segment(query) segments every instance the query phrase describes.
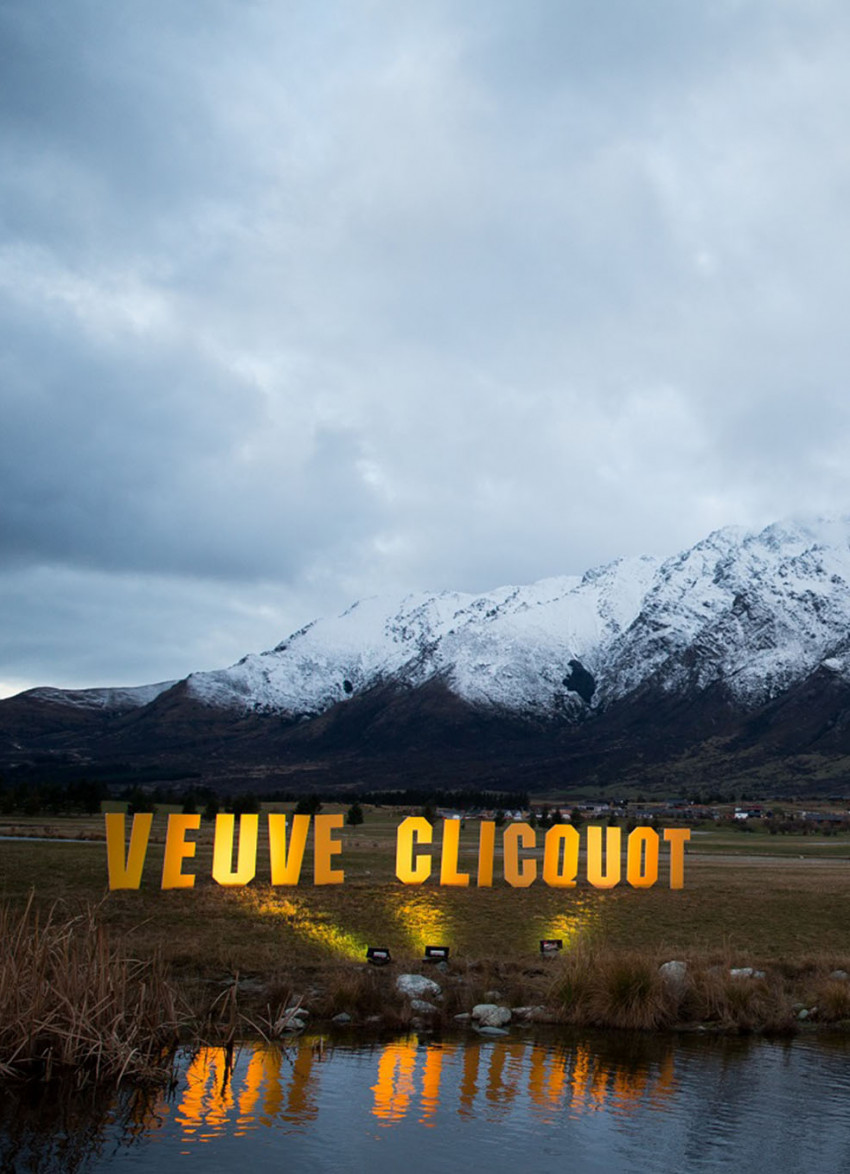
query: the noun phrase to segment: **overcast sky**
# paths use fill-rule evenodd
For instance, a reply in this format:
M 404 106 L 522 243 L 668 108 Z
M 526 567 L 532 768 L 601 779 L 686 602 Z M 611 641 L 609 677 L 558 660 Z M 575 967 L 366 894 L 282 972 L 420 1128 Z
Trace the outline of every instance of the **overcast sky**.
M 76 0 L 0 0 L 0 695 L 33 685 L 140 684 L 222 666 L 363 595 L 412 589 L 478 590 L 583 570 L 631 552 L 670 554 L 728 522 L 756 527 L 796 512 L 850 513 L 850 328 L 850 7 L 838 0 Z

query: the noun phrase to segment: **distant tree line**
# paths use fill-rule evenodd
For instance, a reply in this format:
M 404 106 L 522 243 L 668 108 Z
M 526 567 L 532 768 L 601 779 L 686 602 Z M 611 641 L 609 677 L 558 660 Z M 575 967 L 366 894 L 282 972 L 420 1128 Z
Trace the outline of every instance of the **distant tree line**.
M 364 805 L 417 808 L 426 807 L 435 813 L 438 808 L 507 810 L 527 808 L 528 792 L 498 792 L 479 790 L 453 790 L 412 788 L 387 791 L 358 791 L 331 789 L 321 792 L 297 793 L 290 790 L 275 789 L 261 792 L 221 793 L 206 785 L 110 785 L 104 780 L 81 778 L 66 782 L 46 781 L 7 781 L 0 777 L 0 814 L 42 815 L 75 814 L 98 814 L 103 800 L 125 801 L 129 814 L 151 810 L 160 805 L 168 805 L 187 813 L 212 818 L 221 811 L 238 814 L 259 812 L 263 804 L 294 804 L 297 814 L 316 814 L 324 803 L 356 807 L 354 822 L 358 822 Z
M 64 813 L 81 814 L 95 814 L 100 812 L 102 800 L 109 797 L 108 788 L 101 782 L 83 778 L 63 784 L 47 782 L 7 784 L 0 778 L 0 813 L 5 814 L 39 815 L 44 814 L 56 815 Z

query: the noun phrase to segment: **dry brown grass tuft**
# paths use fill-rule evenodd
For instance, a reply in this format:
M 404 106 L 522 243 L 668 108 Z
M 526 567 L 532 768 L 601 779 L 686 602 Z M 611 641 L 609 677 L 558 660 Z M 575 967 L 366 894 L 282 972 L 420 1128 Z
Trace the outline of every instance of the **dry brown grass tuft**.
M 680 995 L 665 983 L 658 971 L 659 961 L 647 953 L 598 950 L 579 948 L 566 955 L 552 987 L 551 1000 L 567 1022 L 588 1026 L 643 1029 L 656 1029 L 672 1026 L 678 1019 L 684 992 Z
M 777 971 L 765 972 L 763 976 L 740 976 L 729 973 L 732 968 L 727 960 L 721 965 L 692 965 L 687 1003 L 690 1018 L 715 1025 L 723 1031 L 785 1033 L 794 1028 L 791 986 Z
M 38 913 L 31 899 L 22 912 L 13 912 L 8 905 L 0 906 L 0 1074 L 5 1077 L 37 1076 L 43 1079 L 70 1074 L 79 1086 L 91 1081 L 119 1081 L 126 1076 L 139 1080 L 159 1078 L 167 1071 L 167 1058 L 177 1039 L 179 1017 L 176 997 L 159 960 L 136 961 L 108 942 L 93 906 L 76 916 L 66 915 L 55 905 L 46 915 Z
M 850 1020 L 850 984 L 845 980 L 838 981 L 826 977 L 815 983 L 809 997 L 811 1004 L 817 1008 L 817 1018 L 819 1022 L 832 1023 Z
M 686 956 L 686 970 L 682 982 L 667 981 L 659 969 L 668 956 L 652 951 L 602 949 L 578 949 L 565 957 L 553 984 L 550 1000 L 566 1022 L 584 1026 L 646 1029 L 660 1029 L 702 1024 L 724 1032 L 748 1032 L 785 1033 L 795 1029 L 795 999 L 810 1007 L 817 995 L 813 978 L 789 975 L 776 968 L 735 975 L 732 971 L 744 965 L 731 957 L 719 958 L 717 952 Z M 836 1017 L 850 1002 L 848 983 L 835 983 L 820 986 L 831 997 Z

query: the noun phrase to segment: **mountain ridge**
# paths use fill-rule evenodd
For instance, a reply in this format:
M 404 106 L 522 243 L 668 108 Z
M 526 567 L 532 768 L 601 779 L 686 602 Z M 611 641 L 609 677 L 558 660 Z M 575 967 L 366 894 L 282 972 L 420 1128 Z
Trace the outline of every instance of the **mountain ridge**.
M 706 779 L 714 768 L 747 778 L 803 780 L 818 786 L 843 777 L 850 739 L 850 517 L 779 521 L 758 531 L 726 526 L 667 559 L 646 555 L 621 558 L 578 576 L 562 576 L 475 594 L 448 591 L 359 600 L 338 616 L 313 620 L 268 651 L 248 654 L 227 669 L 192 673 L 181 681 L 121 690 L 32 690 L 0 703 L 0 764 L 19 767 L 38 754 L 94 765 L 122 756 L 169 764 L 203 762 L 204 777 L 288 778 L 300 785 L 339 774 L 367 781 L 427 768 L 460 782 L 520 774 L 535 787 L 569 782 L 580 776 L 604 786 L 625 775 L 656 783 L 676 769 L 689 778 Z

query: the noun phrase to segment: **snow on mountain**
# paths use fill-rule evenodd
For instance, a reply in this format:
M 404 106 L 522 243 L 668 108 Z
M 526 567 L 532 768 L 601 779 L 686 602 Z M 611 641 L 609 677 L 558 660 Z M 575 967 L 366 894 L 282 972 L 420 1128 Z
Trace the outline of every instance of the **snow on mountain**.
M 606 675 L 607 695 L 623 697 L 652 675 L 666 691 L 678 691 L 722 681 L 733 698 L 748 708 L 774 697 L 829 658 L 833 671 L 839 671 L 850 632 L 850 518 L 801 523 L 775 523 L 756 535 L 732 528 L 717 531 L 691 549 L 664 562 L 634 624 L 617 645 Z
M 107 711 L 113 710 L 123 712 L 145 706 L 154 700 L 158 696 L 176 684 L 175 680 L 153 684 L 131 687 L 107 687 L 76 690 L 47 687 L 39 687 L 29 691 L 28 696 L 37 700 L 74 706 L 81 709 Z
M 769 699 L 823 663 L 828 670 L 850 677 L 850 518 L 773 524 L 758 534 L 734 526 L 718 530 L 688 550 L 662 561 L 649 556 L 621 559 L 578 577 L 548 578 L 528 586 L 499 588 L 481 595 L 447 592 L 361 600 L 339 616 L 314 621 L 268 652 L 248 655 L 231 668 L 187 677 L 188 693 L 209 706 L 312 716 L 384 680 L 416 686 L 438 676 L 456 695 L 473 704 L 502 707 L 530 715 L 578 714 L 607 706 L 649 681 L 672 693 L 722 682 L 731 697 L 748 708 Z
M 208 705 L 300 713 L 317 713 L 375 683 L 392 679 L 416 686 L 439 674 L 460 697 L 478 704 L 497 705 L 523 711 L 551 711 L 568 700 L 563 680 L 571 674 L 570 660 L 577 660 L 592 673 L 600 666 L 600 655 L 635 617 L 657 566 L 657 559 L 641 558 L 621 560 L 582 577 L 549 578 L 525 587 L 504 587 L 479 596 L 450 592 L 408 595 L 400 601 L 376 597 L 357 602 L 340 616 L 311 623 L 269 652 L 249 655 L 227 670 L 193 674 L 186 680 L 191 694 Z

